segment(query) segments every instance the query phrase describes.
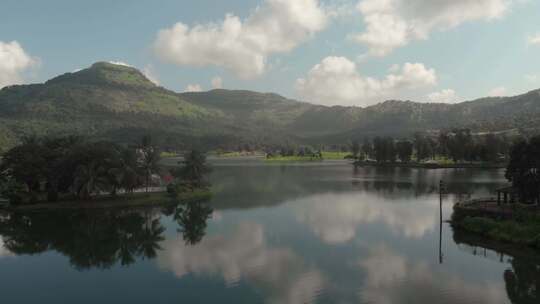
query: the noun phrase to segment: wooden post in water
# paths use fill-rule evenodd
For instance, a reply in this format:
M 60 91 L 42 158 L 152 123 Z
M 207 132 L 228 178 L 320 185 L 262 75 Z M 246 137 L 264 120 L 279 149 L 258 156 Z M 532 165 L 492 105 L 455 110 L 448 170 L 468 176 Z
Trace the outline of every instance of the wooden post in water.
M 444 190 L 444 184 L 442 180 L 440 180 L 439 187 L 440 207 L 440 225 L 439 244 L 439 263 L 442 264 L 443 262 L 442 243 L 442 202 Z

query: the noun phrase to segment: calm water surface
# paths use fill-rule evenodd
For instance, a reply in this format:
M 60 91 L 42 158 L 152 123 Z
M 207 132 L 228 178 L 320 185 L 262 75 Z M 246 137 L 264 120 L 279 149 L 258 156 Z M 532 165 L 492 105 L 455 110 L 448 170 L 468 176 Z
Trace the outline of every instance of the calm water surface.
M 451 216 L 451 207 L 458 199 L 470 196 L 484 196 L 505 183 L 503 170 L 441 170 L 357 168 L 341 161 L 310 164 L 265 164 L 260 161 L 215 161 L 212 176 L 214 197 L 210 202 L 172 208 L 134 211 L 31 214 L 0 214 L 0 293 L 2 303 L 362 303 L 540 303 L 540 266 L 534 254 L 512 249 L 495 250 L 492 244 L 454 231 L 446 223 L 440 224 L 438 183 L 441 179 L 447 182 L 449 194 L 443 198 L 443 221 Z

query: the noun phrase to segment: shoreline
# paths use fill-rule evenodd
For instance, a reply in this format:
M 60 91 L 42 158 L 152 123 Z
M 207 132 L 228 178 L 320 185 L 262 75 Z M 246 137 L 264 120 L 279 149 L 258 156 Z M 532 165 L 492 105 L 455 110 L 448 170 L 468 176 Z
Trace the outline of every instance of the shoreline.
M 43 211 L 66 210 L 82 210 L 103 209 L 126 208 L 151 207 L 156 207 L 174 205 L 181 203 L 202 200 L 211 198 L 212 194 L 209 190 L 198 190 L 191 193 L 182 194 L 174 197 L 165 191 L 157 192 L 148 192 L 125 194 L 114 197 L 107 196 L 101 197 L 97 197 L 92 200 L 79 201 L 75 200 L 69 200 L 54 202 L 41 202 L 30 204 L 1 206 L 0 210 L 7 211 Z
M 463 201 L 454 205 L 452 217 L 450 223 L 453 228 L 493 241 L 532 248 L 536 250 L 540 250 L 540 207 L 535 205 L 511 204 L 504 204 L 498 205 L 494 198 Z
M 507 164 L 503 163 L 485 163 L 481 164 L 465 163 L 446 164 L 428 163 L 418 163 L 416 162 L 406 163 L 395 162 L 387 163 L 369 162 L 363 161 L 357 161 L 353 163 L 356 166 L 387 167 L 410 168 L 436 169 L 469 169 L 467 168 L 476 169 L 501 169 L 506 168 Z

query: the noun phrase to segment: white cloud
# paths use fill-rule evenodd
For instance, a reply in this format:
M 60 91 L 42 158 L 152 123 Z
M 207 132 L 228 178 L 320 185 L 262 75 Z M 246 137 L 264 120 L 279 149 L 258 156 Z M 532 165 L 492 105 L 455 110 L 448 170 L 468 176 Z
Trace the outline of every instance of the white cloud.
M 133 66 L 122 61 L 108 61 L 108 63 L 116 65 L 124 66 L 128 67 L 132 67 L 133 69 Z
M 155 84 L 158 85 L 160 84 L 159 79 L 156 72 L 154 67 L 152 66 L 154 65 L 147 65 L 143 68 L 142 72 L 148 80 L 149 80 Z
M 264 291 L 267 303 L 287 303 L 291 304 L 312 303 L 325 283 L 323 277 L 319 271 L 308 266 L 301 257 L 288 248 L 273 248 L 267 245 L 263 227 L 254 223 L 243 223 L 230 235 L 207 236 L 198 244 L 194 246 L 186 246 L 182 240 L 168 240 L 161 244 L 164 250 L 160 251 L 157 259 L 160 268 L 172 271 L 177 277 L 182 277 L 188 274 L 212 276 L 221 276 L 228 286 L 237 284 L 241 280 L 247 281 L 259 290 Z
M 444 90 L 437 92 L 430 93 L 428 96 L 428 100 L 431 102 L 438 103 L 453 103 L 458 101 L 458 96 L 457 96 L 455 91 L 451 89 L 444 89 Z
M 538 34 L 530 36 L 528 38 L 528 44 L 531 45 L 540 45 L 540 33 L 536 33 Z
M 317 0 L 266 0 L 262 5 L 258 7 L 244 20 L 229 13 L 221 23 L 215 23 L 201 24 L 190 27 L 180 22 L 170 28 L 159 31 L 154 47 L 157 55 L 163 60 L 179 65 L 202 66 L 217 66 L 231 70 L 241 77 L 250 78 L 260 75 L 265 71 L 268 56 L 272 54 L 289 52 L 318 32 L 325 28 L 329 18 Z
M 213 89 L 219 89 L 223 88 L 223 81 L 221 77 L 215 76 L 217 77 L 212 78 L 211 83 Z
M 0 89 L 9 85 L 19 84 L 23 82 L 23 78 L 22 73 L 31 68 L 36 67 L 39 63 L 39 59 L 31 57 L 22 47 L 17 41 L 7 42 L 0 41 Z
M 202 87 L 198 84 L 191 84 L 187 85 L 184 91 L 185 92 L 199 92 L 203 91 Z
M 396 48 L 403 46 L 414 40 L 427 39 L 432 31 L 445 30 L 456 27 L 465 22 L 480 20 L 491 20 L 502 17 L 509 8 L 511 1 L 507 0 L 440 0 L 436 1 L 430 0 L 363 0 L 358 3 L 357 8 L 363 16 L 366 27 L 364 31 L 351 36 L 353 40 L 368 46 L 370 56 L 385 56 Z
M 493 97 L 507 96 L 508 95 L 508 91 L 506 87 L 500 86 L 501 87 L 496 87 L 492 89 L 488 92 L 488 96 Z
M 404 91 L 435 85 L 437 81 L 436 70 L 426 68 L 422 63 L 406 63 L 402 66 L 393 66 L 389 74 L 382 79 L 362 76 L 359 72 L 355 63 L 344 57 L 326 57 L 322 62 L 314 66 L 308 73 L 306 78 L 296 80 L 296 90 L 301 97 L 310 102 L 327 105 L 350 105 L 367 106 L 392 97 L 399 98 Z

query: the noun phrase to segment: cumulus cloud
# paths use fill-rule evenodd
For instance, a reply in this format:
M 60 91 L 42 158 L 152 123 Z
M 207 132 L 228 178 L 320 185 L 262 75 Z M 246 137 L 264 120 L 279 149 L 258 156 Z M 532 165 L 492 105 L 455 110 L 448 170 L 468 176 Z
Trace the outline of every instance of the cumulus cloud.
M 497 97 L 504 96 L 508 95 L 508 91 L 506 87 L 500 86 L 501 87 L 496 87 L 492 89 L 488 92 L 488 96 L 493 97 Z
M 427 39 L 432 31 L 452 29 L 465 22 L 481 20 L 492 20 L 503 16 L 508 11 L 511 1 L 505 0 L 441 0 L 437 1 L 427 0 L 363 0 L 358 3 L 357 8 L 362 14 L 366 29 L 360 33 L 352 35 L 352 39 L 367 46 L 369 50 L 369 54 L 375 56 L 385 56 L 397 48 L 405 45 L 414 40 Z
M 540 45 L 540 33 L 538 33 L 535 35 L 529 36 L 527 41 L 529 45 Z
M 437 92 L 430 93 L 428 96 L 428 100 L 431 102 L 440 103 L 451 103 L 456 102 L 458 98 L 455 91 L 451 89 L 444 89 L 444 90 Z
M 198 84 L 188 84 L 185 89 L 184 92 L 201 92 L 203 91 L 202 87 Z
M 303 259 L 288 248 L 272 248 L 267 245 L 263 227 L 254 223 L 241 223 L 231 235 L 206 236 L 197 246 L 188 246 L 181 240 L 167 240 L 162 245 L 163 249 L 158 256 L 158 265 L 163 269 L 171 271 L 178 277 L 182 277 L 188 274 L 212 276 L 220 275 L 228 286 L 235 285 L 241 280 L 246 280 L 257 288 L 268 293 L 266 303 L 288 303 L 293 304 L 312 303 L 324 284 L 323 275 L 317 270 L 307 266 Z
M 211 83 L 213 89 L 219 89 L 223 88 L 223 81 L 221 77 L 215 76 L 217 77 L 212 78 Z
M 212 23 L 195 25 L 191 27 L 180 22 L 169 28 L 159 31 L 154 46 L 157 56 L 163 60 L 179 65 L 200 66 L 217 66 L 231 70 L 241 77 L 246 78 L 252 78 L 262 74 L 266 68 L 268 55 L 289 52 L 326 27 L 328 16 L 317 0 L 266 0 L 263 4 L 255 9 L 244 21 L 232 14 L 227 14 L 221 23 Z
M 158 85 L 160 84 L 159 79 L 156 72 L 154 66 L 149 64 L 150 65 L 146 65 L 143 69 L 142 72 L 148 80 L 149 80 L 155 84 Z
M 19 84 L 23 82 L 23 78 L 22 74 L 29 69 L 38 66 L 39 60 L 30 56 L 17 41 L 7 42 L 0 41 L 0 88 L 10 85 Z
M 355 63 L 344 57 L 331 57 L 324 59 L 310 70 L 305 78 L 301 78 L 296 81 L 296 90 L 301 97 L 310 102 L 327 105 L 352 105 L 367 106 L 381 101 L 386 98 L 399 97 L 402 92 L 409 90 L 435 85 L 437 81 L 436 70 L 427 68 L 421 63 L 406 63 L 402 66 L 394 65 L 387 76 L 382 79 L 362 76 L 358 70 Z

